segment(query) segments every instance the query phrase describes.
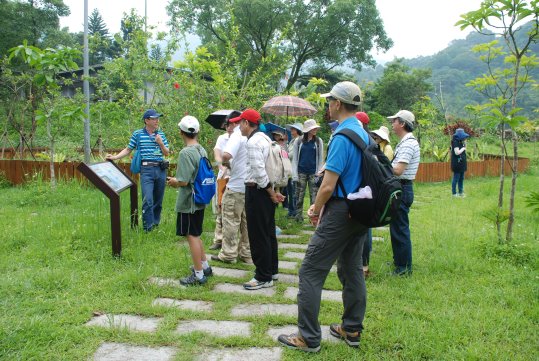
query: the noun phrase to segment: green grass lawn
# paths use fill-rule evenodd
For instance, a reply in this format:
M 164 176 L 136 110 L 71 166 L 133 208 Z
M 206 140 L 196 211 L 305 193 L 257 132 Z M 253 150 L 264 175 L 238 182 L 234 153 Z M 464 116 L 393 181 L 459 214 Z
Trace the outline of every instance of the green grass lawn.
M 294 303 L 282 296 L 287 285 L 277 284 L 277 295 L 270 300 L 264 297 L 216 293 L 211 291 L 213 284 L 239 280 L 213 277 L 206 287 L 183 289 L 153 286 L 147 281 L 150 276 L 177 277 L 187 275 L 190 260 L 189 249 L 175 237 L 174 190 L 167 188 L 163 223 L 157 231 L 147 234 L 129 229 L 129 191 L 122 194 L 122 217 L 123 251 L 121 259 L 111 258 L 111 249 L 108 200 L 92 187 L 82 187 L 76 183 L 62 184 L 53 192 L 47 184 L 36 182 L 23 187 L 2 189 L 0 213 L 0 271 L 3 276 L 0 283 L 0 360 L 88 360 L 103 341 L 173 346 L 179 349 L 177 360 L 190 360 L 201 348 L 228 347 L 277 346 L 265 333 L 269 327 L 295 323 L 295 319 L 283 316 L 249 317 L 244 319 L 254 323 L 253 337 L 218 339 L 200 334 L 179 336 L 173 332 L 180 320 L 209 318 L 219 320 L 232 319 L 228 310 L 239 303 Z M 449 183 L 417 184 L 415 188 L 416 199 L 410 214 L 414 257 L 414 275 L 408 278 L 390 277 L 391 246 L 386 234 L 375 230 L 374 235 L 386 235 L 385 242 L 374 241 L 371 259 L 372 277 L 367 280 L 368 304 L 360 350 L 352 349 L 343 344 L 324 344 L 320 354 L 306 355 L 290 350 L 283 352 L 283 360 L 411 360 L 422 359 L 451 360 L 530 360 L 539 358 L 539 272 L 538 217 L 525 207 L 524 199 L 532 190 L 537 191 L 538 171 L 536 165 L 532 171 L 518 178 L 514 240 L 510 246 L 498 246 L 494 224 L 482 215 L 497 204 L 498 178 L 465 180 L 466 199 L 452 199 Z M 156 334 L 150 334 L 84 326 L 94 312 L 165 317 Z M 215 301 L 215 310 L 208 314 L 151 306 L 156 296 Z M 342 304 L 323 301 L 319 320 L 324 324 L 340 321 Z M 277 222 L 285 233 L 297 233 L 301 227 L 286 220 L 283 208 L 278 208 Z M 339 290 L 340 286 L 335 274 L 330 274 L 325 288 Z M 205 231 L 213 231 L 213 218 L 209 209 L 206 214 Z M 202 236 L 207 247 L 211 244 L 212 235 L 207 232 Z M 307 235 L 298 242 L 308 242 Z

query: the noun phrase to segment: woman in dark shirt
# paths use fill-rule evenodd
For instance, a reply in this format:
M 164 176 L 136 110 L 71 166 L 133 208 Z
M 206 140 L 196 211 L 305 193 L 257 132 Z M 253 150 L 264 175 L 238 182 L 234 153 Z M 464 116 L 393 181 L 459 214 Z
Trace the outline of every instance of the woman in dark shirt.
M 463 187 L 464 175 L 467 169 L 467 159 L 466 154 L 465 139 L 469 137 L 469 134 L 465 133 L 462 128 L 458 128 L 453 136 L 451 144 L 451 168 L 453 173 L 452 186 L 452 195 L 456 197 L 464 197 Z M 457 185 L 458 187 L 458 195 L 457 192 Z

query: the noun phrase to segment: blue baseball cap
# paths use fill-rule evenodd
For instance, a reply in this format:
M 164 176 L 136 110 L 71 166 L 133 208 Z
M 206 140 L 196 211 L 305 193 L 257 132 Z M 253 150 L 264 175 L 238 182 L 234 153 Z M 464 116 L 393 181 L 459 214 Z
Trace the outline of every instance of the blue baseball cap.
M 153 109 L 149 109 L 145 111 L 142 118 L 143 120 L 149 118 L 158 118 L 163 116 L 163 114 L 157 113 L 157 111 Z

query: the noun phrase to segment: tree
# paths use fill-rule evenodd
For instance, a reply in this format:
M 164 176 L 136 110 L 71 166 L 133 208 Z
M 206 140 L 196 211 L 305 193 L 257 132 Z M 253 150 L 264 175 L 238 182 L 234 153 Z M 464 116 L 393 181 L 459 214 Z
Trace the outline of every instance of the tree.
M 481 58 L 487 63 L 488 73 L 469 84 L 489 97 L 486 109 L 491 113 L 487 119 L 496 121 L 499 125 L 501 142 L 500 186 L 499 190 L 496 222 L 499 242 L 503 242 L 501 231 L 501 224 L 503 220 L 504 171 L 505 157 L 507 152 L 505 138 L 506 124 L 514 128 L 526 118 L 517 115 L 521 109 L 517 107 L 517 98 L 522 89 L 531 82 L 527 69 L 539 65 L 535 54 L 530 54 L 530 45 L 539 41 L 539 8 L 537 0 L 528 1 L 522 0 L 484 0 L 478 10 L 469 12 L 461 16 L 461 20 L 455 24 L 462 29 L 470 27 L 482 34 L 487 35 L 495 34 L 501 36 L 508 50 L 508 53 L 496 46 L 497 42 L 492 42 L 483 46 L 478 46 L 477 50 L 486 52 Z M 513 157 L 511 169 L 512 176 L 508 220 L 505 238 L 505 242 L 510 242 L 512 238 L 514 218 L 514 206 L 517 176 L 518 154 L 518 137 L 516 131 L 511 131 L 511 137 L 513 148 Z M 493 65 L 493 59 L 500 57 L 504 58 L 503 67 L 496 69 Z M 522 41 L 518 41 L 519 36 L 522 32 L 526 33 Z M 529 27 L 522 26 L 531 21 Z
M 23 45 L 10 49 L 10 54 L 8 60 L 19 59 L 29 66 L 28 70 L 21 72 L 23 77 L 27 74 L 31 76 L 33 85 L 42 89 L 44 93 L 36 117 L 38 122 L 46 124 L 47 135 L 49 139 L 51 187 L 56 187 L 56 181 L 54 167 L 54 157 L 56 134 L 68 121 L 78 120 L 82 120 L 84 116 L 83 108 L 82 104 L 77 104 L 71 99 L 60 97 L 56 76 L 60 72 L 79 68 L 73 60 L 81 55 L 80 51 L 70 48 L 62 48 L 58 50 L 48 48 L 43 50 L 30 45 L 25 41 Z
M 42 46 L 42 42 L 50 32 L 59 30 L 59 17 L 69 15 L 70 11 L 68 7 L 64 4 L 62 0 L 30 0 L 22 1 L 0 0 L 0 27 L 2 30 L 0 33 L 0 55 L 6 55 L 9 49 L 20 44 L 25 40 L 31 45 L 36 46 Z
M 380 114 L 393 114 L 402 109 L 411 109 L 414 104 L 418 102 L 432 90 L 432 86 L 429 80 L 431 76 L 431 69 L 413 69 L 403 64 L 404 59 L 398 59 L 388 64 L 382 76 L 374 85 L 366 101 L 370 108 Z
M 310 1 L 260 0 L 172 0 L 167 8 L 170 15 L 173 29 L 181 33 L 196 32 L 210 49 L 224 47 L 232 43 L 229 35 L 235 27 L 241 36 L 233 43 L 242 57 L 252 57 L 250 64 L 244 71 L 249 71 L 254 68 L 271 68 L 275 63 L 284 62 L 289 68 L 286 90 L 290 89 L 301 75 L 306 65 L 317 65 L 326 71 L 344 64 L 349 64 L 352 68 L 359 69 L 364 65 L 374 65 L 375 62 L 369 52 L 373 48 L 380 50 L 387 50 L 392 46 L 392 42 L 385 33 L 374 0 L 314 0 Z

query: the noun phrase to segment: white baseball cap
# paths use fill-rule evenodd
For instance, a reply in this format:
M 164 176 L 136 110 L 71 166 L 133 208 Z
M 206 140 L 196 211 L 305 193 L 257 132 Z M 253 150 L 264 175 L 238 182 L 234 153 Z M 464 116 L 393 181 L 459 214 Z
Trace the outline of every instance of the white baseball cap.
M 413 113 L 407 110 L 399 110 L 395 115 L 387 117 L 389 119 L 393 119 L 397 118 L 401 119 L 406 123 L 413 129 L 414 127 L 415 121 L 415 117 Z
M 339 100 L 344 103 L 355 105 L 361 105 L 361 91 L 358 85 L 352 82 L 348 81 L 344 81 L 338 83 L 333 87 L 329 93 L 321 94 L 320 96 L 325 98 L 332 97 Z
M 183 131 L 187 133 L 198 133 L 200 129 L 200 125 L 198 119 L 193 116 L 188 115 L 183 117 L 178 124 L 179 128 Z

